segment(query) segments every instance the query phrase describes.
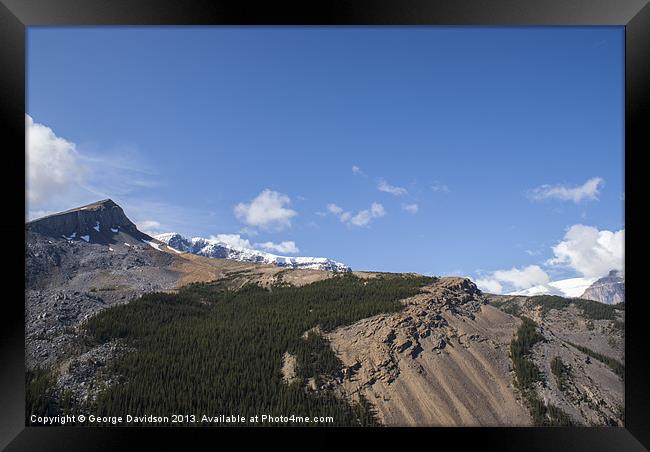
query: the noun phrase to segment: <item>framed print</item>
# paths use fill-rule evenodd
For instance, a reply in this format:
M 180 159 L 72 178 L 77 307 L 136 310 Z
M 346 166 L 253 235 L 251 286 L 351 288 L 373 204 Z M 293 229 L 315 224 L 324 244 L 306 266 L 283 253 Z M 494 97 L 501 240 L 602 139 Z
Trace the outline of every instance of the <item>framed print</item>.
M 645 450 L 649 444 L 648 350 L 638 262 L 639 222 L 635 218 L 646 133 L 650 10 L 645 2 L 415 2 L 406 7 L 393 2 L 323 3 L 306 6 L 252 6 L 226 2 L 89 2 L 4 0 L 0 6 L 2 119 L 6 148 L 4 235 L 10 297 L 6 297 L 2 346 L 2 446 L 10 450 L 89 450 L 121 447 L 135 439 L 181 445 L 192 435 L 247 437 L 245 429 L 268 432 L 307 430 L 336 442 L 330 431 L 435 436 L 463 447 L 478 442 L 502 450 Z

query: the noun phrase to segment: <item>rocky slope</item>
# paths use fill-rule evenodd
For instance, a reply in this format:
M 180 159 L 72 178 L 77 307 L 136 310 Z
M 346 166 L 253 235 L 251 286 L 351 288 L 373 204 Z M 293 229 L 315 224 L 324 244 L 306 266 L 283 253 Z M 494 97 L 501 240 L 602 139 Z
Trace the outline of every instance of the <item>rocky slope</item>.
M 623 307 L 618 308 L 591 301 L 558 297 L 536 297 L 487 295 L 489 302 L 501 310 L 519 317 L 524 316 L 536 322 L 544 339 L 533 347 L 531 359 L 543 374 L 542 382 L 537 385 L 536 391 L 540 399 L 561 409 L 578 425 L 623 425 L 624 387 L 623 377 L 613 368 L 618 367 L 620 373 L 624 368 L 624 330 L 625 312 Z M 563 368 L 561 384 L 551 367 L 554 358 L 559 358 Z
M 625 281 L 621 273 L 616 270 L 611 270 L 607 276 L 599 279 L 586 289 L 580 298 L 594 300 L 609 304 L 617 304 L 625 301 Z
M 189 239 L 184 237 L 177 233 L 165 233 L 156 236 L 156 239 L 177 250 L 212 258 L 230 259 L 239 261 L 273 265 L 285 268 L 298 269 L 311 269 L 341 272 L 348 272 L 352 270 L 346 265 L 328 258 L 316 257 L 294 257 L 280 256 L 252 249 L 234 247 L 221 241 L 197 237 Z
M 584 309 L 567 301 L 556 309 L 536 304 L 537 299 L 523 296 L 503 296 L 483 295 L 469 280 L 458 278 L 442 278 L 422 294 L 403 300 L 404 310 L 395 314 L 377 316 L 337 330 L 327 336 L 337 355 L 345 365 L 340 393 L 353 399 L 362 395 L 373 404 L 382 422 L 393 426 L 416 425 L 475 425 L 533 425 L 529 407 L 516 383 L 510 347 L 524 316 L 534 320 L 543 339 L 533 347 L 532 354 L 528 357 L 541 372 L 535 390 L 538 400 L 546 406 L 553 405 L 563 411 L 574 425 L 623 425 L 623 380 L 619 374 L 624 362 L 624 310 L 607 309 L 607 315 L 599 311 L 599 303 L 590 301 Z M 554 375 L 553 365 L 561 364 L 561 377 Z
M 425 293 L 404 300 L 405 310 L 395 314 L 377 316 L 337 330 L 327 336 L 332 346 L 345 366 L 342 393 L 353 398 L 363 395 L 374 405 L 383 424 L 395 426 L 464 426 L 531 425 L 531 420 L 527 410 L 519 400 L 514 389 L 507 349 L 521 321 L 490 306 L 475 285 L 465 278 L 441 278 L 439 283 L 427 288 Z

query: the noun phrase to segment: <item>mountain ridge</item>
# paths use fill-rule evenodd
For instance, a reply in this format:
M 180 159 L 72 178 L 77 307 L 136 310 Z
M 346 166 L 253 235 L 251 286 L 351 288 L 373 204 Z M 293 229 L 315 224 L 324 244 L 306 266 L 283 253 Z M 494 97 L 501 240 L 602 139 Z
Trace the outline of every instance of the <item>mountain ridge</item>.
M 255 263 L 268 264 L 295 269 L 314 269 L 338 272 L 350 272 L 352 268 L 342 263 L 326 257 L 293 257 L 277 255 L 249 248 L 232 246 L 223 241 L 199 237 L 187 238 L 178 233 L 172 232 L 155 235 L 154 238 L 179 251 L 214 258 L 222 258 Z
M 138 230 L 137 226 L 128 218 L 121 207 L 109 198 L 96 202 L 43 217 L 26 222 L 26 229 L 52 238 L 78 241 L 82 240 L 95 243 L 108 244 L 116 242 L 114 236 L 121 233 L 129 235 L 137 241 L 151 241 L 152 237 Z

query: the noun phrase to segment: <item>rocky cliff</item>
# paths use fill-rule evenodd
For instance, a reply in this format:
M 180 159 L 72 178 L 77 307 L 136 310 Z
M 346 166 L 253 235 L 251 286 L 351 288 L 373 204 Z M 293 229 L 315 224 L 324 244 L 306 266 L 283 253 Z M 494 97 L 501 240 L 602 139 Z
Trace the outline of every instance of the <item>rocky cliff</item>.
M 531 425 L 531 419 L 526 408 L 518 399 L 513 383 L 508 355 L 508 345 L 521 321 L 486 304 L 486 300 L 473 283 L 466 279 L 450 277 L 441 279 L 435 284 L 426 288 L 424 293 L 404 300 L 405 309 L 397 314 L 381 315 L 363 320 L 351 326 L 341 328 L 328 335 L 332 347 L 345 365 L 342 392 L 353 399 L 361 394 L 374 405 L 383 424 L 394 426 L 450 426 Z
M 611 270 L 607 276 L 599 279 L 584 291 L 580 298 L 593 300 L 608 304 L 615 304 L 625 302 L 625 281 L 620 272 L 616 270 Z

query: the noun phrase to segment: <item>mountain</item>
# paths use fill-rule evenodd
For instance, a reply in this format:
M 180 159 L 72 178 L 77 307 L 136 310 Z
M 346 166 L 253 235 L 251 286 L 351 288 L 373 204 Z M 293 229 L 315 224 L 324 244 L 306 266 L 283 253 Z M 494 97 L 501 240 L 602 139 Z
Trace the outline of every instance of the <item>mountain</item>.
M 126 215 L 123 209 L 112 200 L 108 199 L 30 221 L 25 224 L 25 244 L 26 362 L 28 367 L 49 365 L 69 355 L 75 335 L 70 333 L 87 319 L 112 306 L 129 302 L 147 293 L 174 290 L 189 283 L 219 280 L 236 273 L 237 278 L 231 278 L 231 283 L 235 288 L 250 283 L 266 286 L 284 282 L 298 286 L 333 276 L 333 272 L 306 269 L 284 274 L 281 267 L 224 259 L 214 259 L 178 251 L 140 231 Z
M 620 272 L 616 270 L 611 270 L 607 276 L 599 279 L 589 286 L 579 298 L 594 300 L 609 304 L 617 304 L 625 301 L 625 282 L 624 278 Z
M 326 258 L 285 258 L 203 239 L 187 239 L 172 233 L 156 239 L 138 230 L 119 205 L 108 199 L 26 223 L 25 339 L 26 411 L 38 415 L 72 412 L 108 416 L 179 412 L 283 413 L 288 405 L 297 416 L 334 416 L 336 425 L 453 425 L 457 426 L 538 425 L 622 425 L 625 307 L 576 298 L 485 295 L 468 278 L 430 277 L 409 273 L 354 272 Z M 575 291 L 583 282 L 564 282 L 554 289 Z M 319 269 L 294 267 L 316 265 Z
M 135 243 L 153 240 L 150 236 L 139 231 L 134 223 L 129 220 L 120 206 L 110 199 L 107 199 L 80 207 L 40 218 L 27 223 L 26 227 L 29 231 L 56 238 L 63 238 L 70 241 L 82 241 L 103 244 L 115 242 L 114 238 L 121 235 Z
M 313 269 L 340 272 L 350 272 L 351 268 L 344 264 L 328 258 L 316 257 L 292 257 L 280 256 L 252 249 L 235 247 L 221 241 L 197 237 L 189 239 L 173 232 L 156 235 L 155 238 L 176 250 L 212 258 L 220 258 L 262 264 L 267 264 L 294 269 Z
M 546 284 L 538 285 L 522 290 L 509 293 L 506 295 L 521 295 L 525 296 L 546 295 L 555 295 L 567 297 L 580 297 L 589 286 L 596 281 L 596 278 L 571 278 L 567 279 L 555 281 Z

